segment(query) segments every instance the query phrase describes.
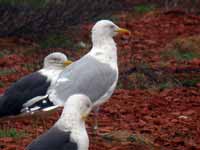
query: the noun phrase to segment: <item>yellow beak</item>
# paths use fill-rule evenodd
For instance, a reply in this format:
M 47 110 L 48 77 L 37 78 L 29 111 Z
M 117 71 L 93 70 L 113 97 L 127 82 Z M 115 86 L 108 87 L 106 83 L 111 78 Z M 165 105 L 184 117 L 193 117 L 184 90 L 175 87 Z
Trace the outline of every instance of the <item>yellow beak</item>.
M 71 64 L 72 63 L 74 62 L 71 62 L 73 61 L 68 60 L 64 61 L 63 66 L 64 64 L 64 68 L 65 67 Z
M 130 35 L 132 33 L 130 31 L 124 28 L 119 28 L 115 31 L 118 33 L 126 33 Z
M 86 120 L 88 116 L 88 114 L 83 114 L 81 117 L 82 120 L 85 121 L 86 121 Z
M 88 116 L 90 113 L 92 109 L 92 107 L 90 107 L 87 111 L 82 114 L 81 119 L 84 121 L 86 121 Z

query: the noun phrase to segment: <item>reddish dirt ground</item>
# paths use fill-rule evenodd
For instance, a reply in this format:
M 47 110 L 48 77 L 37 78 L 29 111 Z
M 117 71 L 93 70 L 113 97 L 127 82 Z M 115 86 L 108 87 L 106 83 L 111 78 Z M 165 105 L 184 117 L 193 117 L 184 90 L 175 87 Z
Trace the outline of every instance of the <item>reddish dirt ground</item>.
M 102 106 L 99 118 L 99 129 L 100 133 L 108 133 L 120 131 L 124 133 L 125 137 L 119 138 L 122 134 L 113 136 L 111 140 L 95 135 L 92 131 L 93 118 L 92 113 L 88 120 L 88 131 L 90 138 L 90 150 L 154 150 L 196 150 L 200 149 L 200 92 L 199 87 L 193 87 L 189 88 L 178 88 L 166 89 L 162 91 L 150 90 L 124 90 L 120 89 L 116 90 L 110 101 Z M 190 14 L 186 14 L 180 11 L 176 12 L 158 12 L 150 13 L 140 18 L 134 18 L 130 15 L 120 15 L 120 25 L 131 30 L 132 36 L 127 35 L 117 38 L 119 51 L 119 64 L 121 72 L 135 66 L 130 60 L 138 62 L 144 61 L 154 67 L 159 67 L 161 59 L 160 54 L 168 43 L 178 37 L 184 37 L 196 35 L 200 34 L 200 17 Z M 6 118 L 0 121 L 0 125 L 1 129 L 15 128 L 19 131 L 25 131 L 26 136 L 19 138 L 0 138 L 0 149 L 5 150 L 21 150 L 39 135 L 51 127 L 54 122 L 58 119 L 60 111 L 41 117 L 35 116 L 31 116 L 23 118 Z M 8 55 L 0 59 L 0 68 L 3 69 L 11 67 L 18 71 L 13 74 L 6 76 L 0 76 L 0 80 L 5 83 L 5 87 L 0 89 L 3 92 L 6 87 L 20 77 L 32 71 L 24 67 L 24 61 L 28 64 L 34 63 L 41 64 L 41 60 L 45 55 L 54 50 L 48 49 L 39 54 L 35 53 L 31 55 L 24 55 L 22 52 L 25 46 L 30 45 L 30 42 L 13 39 L 4 46 L 0 41 L 1 50 L 14 42 L 13 48 L 20 44 L 24 47 L 18 48 L 13 51 L 11 49 Z M 195 63 L 190 63 L 186 62 L 178 63 L 174 60 L 167 60 L 169 68 L 174 69 L 182 67 L 195 67 L 200 68 L 200 60 Z M 62 49 L 55 49 L 58 51 L 63 51 L 73 58 L 78 58 L 87 51 L 84 50 L 78 54 Z M 88 39 L 88 35 L 91 25 L 85 25 L 82 27 L 83 31 L 80 38 Z M 20 55 L 15 54 L 20 52 Z M 39 68 L 38 65 L 35 69 Z
M 112 142 L 94 134 L 92 129 L 93 119 L 92 114 L 87 121 L 90 138 L 90 150 L 103 150 L 107 149 L 116 150 L 128 149 L 127 150 L 142 149 L 148 150 L 154 148 L 154 149 L 171 150 L 186 150 L 199 149 L 200 143 L 199 135 L 200 133 L 200 90 L 182 88 L 165 90 L 161 92 L 136 90 L 131 91 L 125 90 L 117 90 L 109 102 L 102 106 L 101 112 L 98 119 L 99 121 L 99 133 L 110 133 L 114 131 L 120 131 L 127 132 L 127 136 L 134 135 L 136 138 L 141 137 L 140 141 L 134 142 L 126 141 L 119 142 L 120 137 L 116 137 L 117 141 L 113 138 Z M 34 116 L 19 119 L 6 119 L 1 122 L 1 128 L 15 128 L 26 132 L 27 136 L 18 139 L 10 138 L 2 138 L 0 141 L 4 150 L 22 149 L 35 138 L 46 130 L 51 127 L 54 122 L 58 119 L 59 115 L 56 111 L 50 115 L 46 115 L 42 117 Z

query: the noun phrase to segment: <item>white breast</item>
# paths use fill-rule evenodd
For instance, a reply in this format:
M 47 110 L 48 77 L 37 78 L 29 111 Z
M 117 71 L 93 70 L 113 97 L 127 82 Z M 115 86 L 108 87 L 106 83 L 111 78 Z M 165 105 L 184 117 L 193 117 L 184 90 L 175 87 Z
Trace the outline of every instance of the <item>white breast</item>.
M 57 80 L 60 74 L 63 70 L 64 69 L 50 69 L 46 68 L 48 69 L 42 69 L 39 71 L 42 75 L 47 76 L 49 82 L 50 81 L 51 81 L 51 85 L 55 84 L 55 83 Z

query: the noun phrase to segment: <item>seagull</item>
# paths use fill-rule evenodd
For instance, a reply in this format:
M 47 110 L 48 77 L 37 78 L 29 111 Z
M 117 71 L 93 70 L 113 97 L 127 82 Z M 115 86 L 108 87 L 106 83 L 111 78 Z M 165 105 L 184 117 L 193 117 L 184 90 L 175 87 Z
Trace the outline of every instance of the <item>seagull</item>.
M 81 94 L 76 94 L 71 96 L 70 96 L 64 105 L 64 108 L 60 118 L 59 119 L 48 131 L 40 136 L 29 145 L 27 146 L 26 150 L 88 150 L 89 146 L 89 140 L 85 125 L 85 120 L 88 115 L 90 112 L 92 107 L 92 103 L 89 98 L 85 95 Z
M 0 117 L 17 115 L 23 112 L 27 112 L 32 111 L 25 107 L 24 108 L 24 104 L 29 103 L 35 103 L 40 100 L 43 102 L 43 103 L 38 106 L 33 108 L 34 110 L 39 108 L 43 106 L 42 105 L 46 106 L 50 104 L 44 102 L 47 101 L 45 100 L 41 100 L 46 98 L 47 98 L 47 92 L 50 86 L 52 86 L 56 81 L 60 73 L 64 70 L 65 66 L 69 65 L 72 62 L 67 59 L 67 58 L 65 54 L 58 52 L 54 52 L 45 57 L 44 61 L 44 65 L 43 68 L 38 71 L 31 74 L 25 76 L 20 79 L 13 84 L 6 90 L 4 94 L 0 96 Z
M 117 53 L 117 49 L 116 44 L 113 37 L 119 33 L 126 33 L 131 34 L 127 29 L 121 28 L 116 25 L 111 21 L 107 20 L 100 20 L 93 26 L 92 31 L 92 49 L 84 56 L 79 60 L 72 64 L 68 67 L 64 69 L 64 70 L 60 75 L 55 85 L 49 94 L 49 98 L 54 105 L 63 105 L 69 96 L 75 93 L 83 93 L 88 96 L 91 100 L 93 104 L 93 108 L 95 108 L 95 118 L 97 118 L 99 110 L 99 106 L 107 101 L 111 96 L 116 86 L 118 79 L 118 72 Z M 98 129 L 97 119 L 95 119 L 95 128 Z
M 130 32 L 126 29 L 121 28 L 116 25 L 112 22 L 108 20 L 100 20 L 93 26 L 92 31 L 92 43 L 93 45 L 91 50 L 87 54 L 77 61 L 71 64 L 66 68 L 62 72 L 54 85 L 50 87 L 50 89 L 48 93 L 50 101 L 56 106 L 63 106 L 68 97 L 76 93 L 82 93 L 88 96 L 91 100 L 93 104 L 93 108 L 95 111 L 95 124 L 94 129 L 98 128 L 97 118 L 99 110 L 99 106 L 107 101 L 111 96 L 116 86 L 118 79 L 117 49 L 116 44 L 113 38 L 116 35 L 120 33 L 126 33 L 130 34 Z

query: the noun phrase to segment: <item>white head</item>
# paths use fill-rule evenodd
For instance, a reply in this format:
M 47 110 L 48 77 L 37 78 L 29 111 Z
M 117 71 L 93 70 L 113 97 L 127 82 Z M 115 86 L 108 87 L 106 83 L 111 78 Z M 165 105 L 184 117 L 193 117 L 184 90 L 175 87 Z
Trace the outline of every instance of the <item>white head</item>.
M 92 39 L 94 42 L 96 38 L 112 38 L 119 33 L 127 33 L 131 34 L 129 33 L 131 32 L 126 29 L 121 28 L 119 27 L 111 21 L 109 20 L 101 20 L 99 21 L 93 26 L 92 31 Z
M 66 55 L 60 52 L 55 52 L 53 53 L 52 53 L 45 57 L 44 62 L 44 67 L 46 68 L 50 67 L 63 68 L 72 63 L 73 62 L 69 61 Z
M 76 94 L 71 96 L 67 99 L 67 100 L 64 106 L 64 107 L 61 117 L 67 117 L 68 115 L 72 115 L 76 116 L 78 120 L 85 121 L 86 118 L 89 114 L 92 108 L 92 103 L 89 97 L 85 95 L 81 94 Z

